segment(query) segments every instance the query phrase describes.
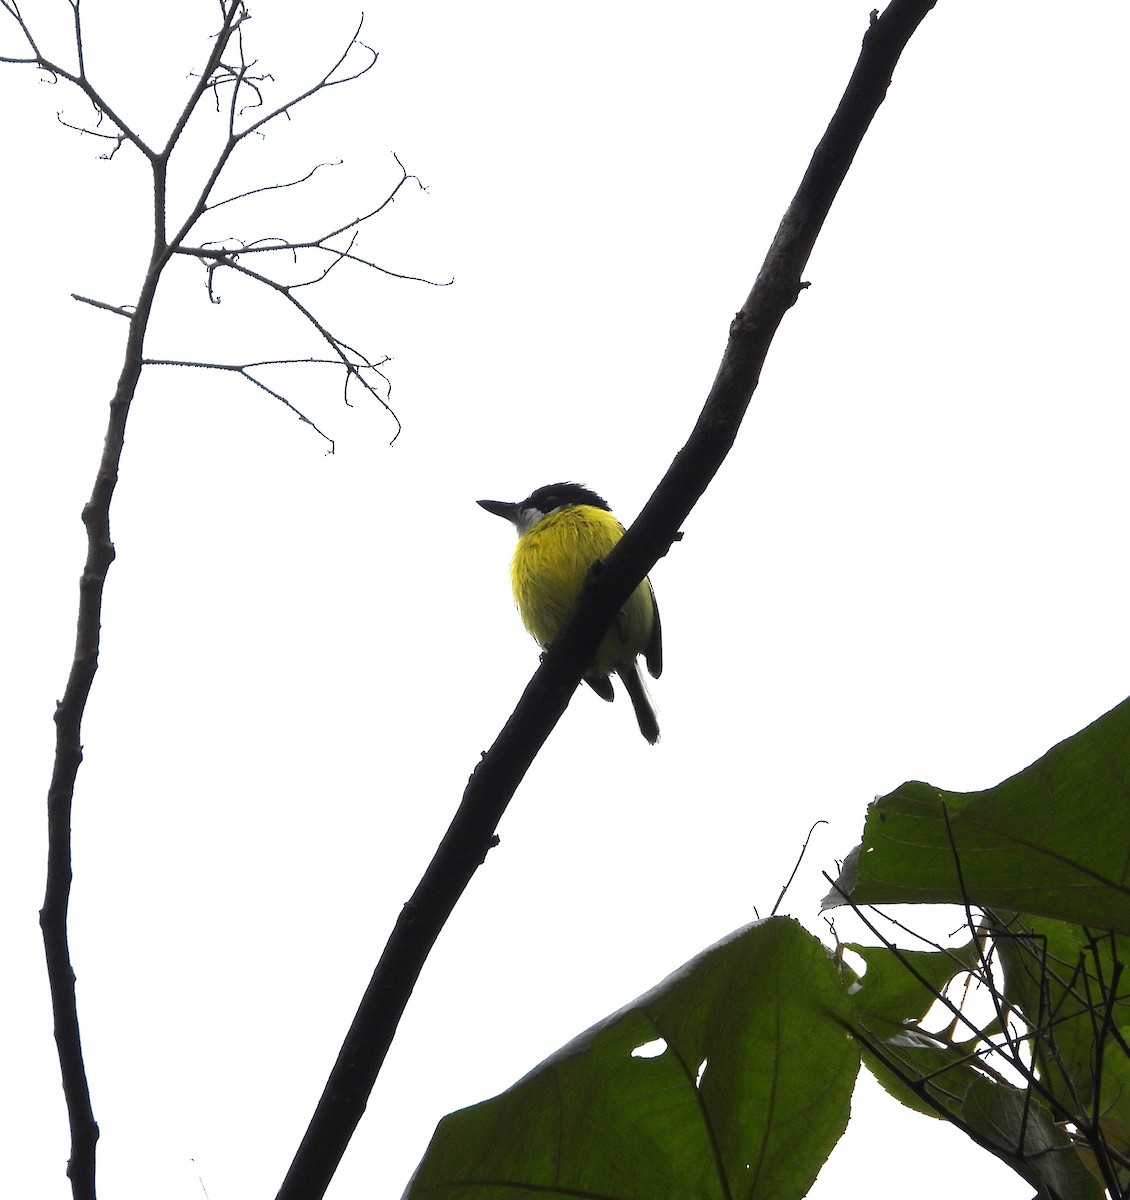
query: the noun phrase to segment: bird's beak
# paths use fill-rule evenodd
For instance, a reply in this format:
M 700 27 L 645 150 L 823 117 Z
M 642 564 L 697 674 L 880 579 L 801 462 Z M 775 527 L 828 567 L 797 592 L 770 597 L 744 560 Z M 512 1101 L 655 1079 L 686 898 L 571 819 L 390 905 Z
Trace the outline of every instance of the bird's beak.
M 487 511 L 512 522 L 517 523 L 519 505 L 515 503 L 490 500 L 480 500 L 476 502 Z

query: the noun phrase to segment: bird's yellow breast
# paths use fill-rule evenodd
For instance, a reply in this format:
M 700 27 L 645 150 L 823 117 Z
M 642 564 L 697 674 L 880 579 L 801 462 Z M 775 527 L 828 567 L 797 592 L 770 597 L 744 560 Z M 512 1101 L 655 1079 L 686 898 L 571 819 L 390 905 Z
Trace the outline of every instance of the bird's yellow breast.
M 543 649 L 548 647 L 573 608 L 591 564 L 606 557 L 623 535 L 624 529 L 610 512 L 593 506 L 577 505 L 553 510 L 519 538 L 511 566 L 513 595 L 526 628 Z M 630 663 L 645 650 L 654 624 L 654 599 L 650 583 L 646 578 L 635 590 L 603 639 L 591 670 L 585 674 L 607 676 Z

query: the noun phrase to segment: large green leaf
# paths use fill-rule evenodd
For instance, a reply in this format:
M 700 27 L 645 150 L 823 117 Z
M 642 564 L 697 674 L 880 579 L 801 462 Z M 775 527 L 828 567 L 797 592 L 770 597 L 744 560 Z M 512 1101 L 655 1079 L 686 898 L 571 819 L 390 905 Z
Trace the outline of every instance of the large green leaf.
M 956 949 L 932 951 L 901 950 L 894 947 L 847 944 L 845 948 L 859 955 L 866 964 L 866 972 L 851 989 L 857 1012 L 856 1030 L 861 1044 L 863 1062 L 883 1087 L 903 1104 L 932 1117 L 943 1118 L 959 1113 L 970 1084 L 982 1074 L 974 1052 L 980 1039 L 963 1025 L 941 1034 L 927 1033 L 919 1025 L 953 978 L 966 974 L 979 962 L 976 944 L 972 942 Z
M 1102 1200 L 1103 1191 L 1081 1160 L 1068 1134 L 1056 1125 L 1042 1105 L 1028 1092 L 979 1079 L 969 1088 L 962 1111 L 963 1121 L 982 1143 L 1039 1190 L 1039 1196 L 1048 1200 Z
M 406 1200 L 513 1200 L 517 1197 L 599 1196 L 613 1200 L 654 1200 L 658 1196 L 782 1200 L 804 1196 L 846 1125 L 859 1060 L 858 1047 L 846 1031 L 852 1008 L 826 949 L 792 919 L 774 918 L 749 926 L 700 955 L 646 995 L 581 1035 L 501 1096 L 443 1118 L 406 1193 Z
M 921 782 L 909 782 L 869 807 L 863 842 L 849 856 L 826 906 L 844 903 L 970 903 L 983 907 L 1037 914 L 1092 927 L 1130 933 L 1130 701 L 1125 701 L 1087 728 L 1053 748 L 1037 762 L 986 792 L 952 793 Z

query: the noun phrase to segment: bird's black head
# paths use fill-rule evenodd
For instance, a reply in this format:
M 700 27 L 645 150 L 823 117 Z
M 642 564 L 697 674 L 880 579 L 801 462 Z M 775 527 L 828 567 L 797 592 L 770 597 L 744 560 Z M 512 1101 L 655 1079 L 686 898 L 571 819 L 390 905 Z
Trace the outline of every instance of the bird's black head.
M 529 497 L 517 503 L 488 500 L 477 501 L 483 508 L 510 521 L 517 527 L 519 535 L 523 535 L 546 516 L 554 510 L 569 506 L 586 505 L 609 511 L 609 506 L 598 494 L 578 483 L 562 482 L 537 488 Z
M 568 482 L 560 482 L 538 488 L 526 499 L 519 504 L 522 509 L 536 509 L 545 514 L 549 513 L 558 508 L 573 505 L 588 505 L 608 511 L 610 507 L 603 498 L 590 489 L 580 484 Z

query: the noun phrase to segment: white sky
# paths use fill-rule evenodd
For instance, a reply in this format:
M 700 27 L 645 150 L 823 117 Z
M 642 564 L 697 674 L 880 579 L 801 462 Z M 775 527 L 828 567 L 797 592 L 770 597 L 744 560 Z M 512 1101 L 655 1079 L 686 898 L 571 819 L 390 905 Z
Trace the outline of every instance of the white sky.
M 346 158 L 305 191 L 221 211 L 201 236 L 311 235 L 360 212 L 394 176 L 392 150 L 429 185 L 369 229 L 367 249 L 388 267 L 457 282 L 440 291 L 355 272 L 313 299 L 350 340 L 389 355 L 402 437 L 374 406 L 341 407 L 336 378 L 285 379 L 337 443 L 336 455 L 269 398 L 224 375 L 152 370 L 134 407 L 113 522 L 116 547 L 76 803 L 73 949 L 107 1198 L 240 1200 L 275 1194 L 392 921 L 537 659 L 508 598 L 509 529 L 473 504 L 565 477 L 590 483 L 631 520 L 694 422 L 739 304 L 855 61 L 869 2 L 475 5 L 438 0 L 374 8 L 364 28 L 382 60 L 363 85 L 330 92 L 252 148 L 225 194 Z M 705 945 L 771 907 L 812 821 L 825 819 L 784 907 L 822 937 L 823 877 L 859 838 L 866 802 L 911 777 L 962 790 L 992 786 L 1126 696 L 1130 654 L 1126 634 L 1126 6 L 1101 0 L 1071 11 L 1044 0 L 942 0 L 915 37 L 811 260 L 806 291 L 781 328 L 735 451 L 654 577 L 664 621 L 667 670 L 654 687 L 664 740 L 648 748 L 627 704 L 580 693 L 513 802 L 494 850 L 438 943 L 330 1197 L 397 1197 L 442 1114 L 500 1091 L 576 1033 L 645 990 Z M 67 1143 L 38 930 L 54 702 L 65 684 L 84 543 L 78 515 L 92 482 L 126 322 L 69 300 L 72 290 L 120 304 L 134 299 L 147 247 L 145 179 L 127 150 L 108 165 L 53 115 L 83 116 L 78 98 L 11 67 L 0 71 L 4 107 L 7 395 L 3 505 L 9 515 L 0 910 L 7 1018 L 0 1026 L 6 1190 L 24 1198 L 64 1198 Z M 811 1195 L 827 1200 L 864 1177 L 871 1200 L 965 1194 L 1027 1199 L 1031 1189 L 949 1129 L 905 1112 L 863 1080 L 852 1126 Z M 88 69 L 156 141 L 215 25 L 214 4 L 88 3 Z M 223 305 L 209 309 L 198 271 L 181 268 L 166 279 L 148 346 L 151 355 L 248 358 L 318 351 L 280 306 L 222 278 Z M 357 18 L 352 3 L 257 5 L 247 34 L 282 96 L 332 60 Z M 66 19 L 66 4 L 26 0 L 31 22 Z

